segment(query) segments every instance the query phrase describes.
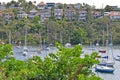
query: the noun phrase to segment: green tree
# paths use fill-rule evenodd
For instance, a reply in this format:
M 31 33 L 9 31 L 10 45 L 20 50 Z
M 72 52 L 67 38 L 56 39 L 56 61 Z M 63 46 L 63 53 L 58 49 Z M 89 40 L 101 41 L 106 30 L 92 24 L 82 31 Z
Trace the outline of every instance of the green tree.
M 11 45 L 7 44 L 0 44 L 0 63 L 1 61 L 1 60 L 5 59 L 6 56 L 14 54 L 13 53 L 11 47 Z
M 113 10 L 111 6 L 107 5 L 106 4 L 105 11 L 108 12 L 109 12 Z
M 84 41 L 87 34 L 82 28 L 78 29 L 75 29 L 73 32 L 72 38 L 71 41 L 72 44 L 76 44 L 83 43 L 83 41 L 86 42 Z
M 65 48 L 63 47 L 59 44 L 57 44 L 57 46 L 58 50 L 56 54 L 51 53 L 43 59 L 37 56 L 34 56 L 34 57 L 27 60 L 28 61 L 22 61 L 14 59 L 16 58 L 11 58 L 6 60 L 2 62 L 0 62 L 0 79 L 11 80 L 11 79 L 14 80 L 49 80 L 68 80 L 101 80 L 100 78 L 95 76 L 91 71 L 90 69 L 93 65 L 98 63 L 98 60 L 96 60 L 97 54 L 98 53 L 94 52 L 90 55 L 85 54 L 84 58 L 81 58 L 82 51 L 82 47 L 78 45 L 73 48 Z M 6 54 L 10 51 L 12 51 L 11 48 L 11 46 L 8 46 L 5 48 L 8 50 L 9 48 L 9 51 L 6 51 L 5 51 L 1 49 L 4 46 L 6 46 L 6 45 L 2 45 L 2 47 L 0 48 L 2 52 L 0 53 L 5 53 L 5 54 L 1 54 L 0 56 L 2 56 Z

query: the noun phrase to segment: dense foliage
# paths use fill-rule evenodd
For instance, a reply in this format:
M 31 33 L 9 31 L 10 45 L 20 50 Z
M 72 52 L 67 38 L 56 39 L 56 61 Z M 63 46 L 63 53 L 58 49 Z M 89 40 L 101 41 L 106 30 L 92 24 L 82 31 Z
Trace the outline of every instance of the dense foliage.
M 101 80 L 100 78 L 96 76 L 92 73 L 90 68 L 95 64 L 99 63 L 98 62 L 95 58 L 97 57 L 97 53 L 95 52 L 89 55 L 86 54 L 84 58 L 81 57 L 82 51 L 82 47 L 78 45 L 73 48 L 65 48 L 58 44 L 57 45 L 58 50 L 56 54 L 50 53 L 48 57 L 47 55 L 44 59 L 44 60 L 37 56 L 34 56 L 34 57 L 27 60 L 28 61 L 23 61 L 17 60 L 14 58 L 10 58 L 4 61 L 0 61 L 0 80 Z M 8 51 L 9 50 L 11 49 L 11 46 L 8 47 L 5 45 L 1 46 L 0 47 L 0 51 L 2 52 L 0 56 L 0 57 L 5 54 L 2 54 L 4 50 L 1 49 L 4 47 L 6 47 Z M 5 51 L 4 53 L 6 53 Z
M 85 3 L 81 4 L 81 10 L 83 10 L 87 11 L 87 20 L 85 21 L 78 21 L 77 17 L 78 15 L 76 14 L 74 15 L 75 19 L 73 20 L 66 20 L 64 14 L 61 20 L 58 20 L 53 17 L 56 17 L 52 14 L 50 18 L 41 23 L 40 21 L 40 17 L 36 16 L 34 18 L 26 19 L 25 18 L 19 19 L 17 18 L 17 14 L 19 10 L 16 8 L 10 8 L 11 5 L 19 6 L 23 7 L 23 11 L 24 11 L 27 13 L 31 10 L 36 8 L 34 4 L 36 3 L 31 1 L 27 2 L 26 0 L 18 0 L 18 2 L 14 1 L 9 2 L 6 4 L 6 9 L 1 12 L 6 13 L 14 13 L 15 17 L 16 18 L 4 19 L 0 16 L 0 38 L 6 43 L 10 42 L 14 43 L 18 41 L 21 41 L 23 45 L 24 43 L 24 38 L 26 26 L 28 31 L 27 40 L 28 44 L 32 45 L 33 44 L 40 44 L 40 40 L 41 40 L 41 44 L 45 43 L 46 44 L 51 44 L 51 43 L 55 44 L 55 42 L 59 42 L 62 44 L 68 43 L 68 42 L 73 44 L 80 44 L 78 43 L 88 44 L 91 42 L 95 44 L 98 42 L 99 42 L 101 46 L 102 44 L 104 45 L 106 38 L 106 26 L 109 22 L 109 31 L 112 36 L 113 42 L 113 44 L 120 44 L 120 42 L 119 37 L 120 39 L 119 32 L 119 22 L 117 22 L 111 21 L 107 19 L 104 16 L 98 19 L 94 19 L 91 12 L 95 11 L 99 11 L 103 13 L 105 12 L 103 11 L 110 11 L 112 10 L 110 6 L 108 4 L 105 8 L 105 9 L 96 10 L 94 6 L 91 6 Z M 57 7 L 64 10 L 67 6 L 67 4 L 62 4 Z M 10 41 L 9 37 L 11 34 L 11 41 Z M 52 13 L 54 8 L 52 8 L 51 11 Z M 71 6 L 73 6 L 72 3 Z M 77 11 L 76 8 L 75 10 Z M 40 36 L 41 34 L 41 38 Z

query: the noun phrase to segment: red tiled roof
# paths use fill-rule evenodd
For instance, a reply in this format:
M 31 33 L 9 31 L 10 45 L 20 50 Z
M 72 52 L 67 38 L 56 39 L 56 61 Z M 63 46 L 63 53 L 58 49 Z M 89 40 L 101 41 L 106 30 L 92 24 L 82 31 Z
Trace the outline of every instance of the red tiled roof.
M 38 5 L 45 5 L 44 2 L 40 2 Z
M 58 2 L 55 4 L 59 4 L 58 5 L 63 3 Z

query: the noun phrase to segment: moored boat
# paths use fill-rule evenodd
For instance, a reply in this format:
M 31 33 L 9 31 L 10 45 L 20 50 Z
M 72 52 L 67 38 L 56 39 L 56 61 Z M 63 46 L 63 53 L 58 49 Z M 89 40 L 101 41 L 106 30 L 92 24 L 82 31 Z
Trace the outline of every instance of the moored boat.
M 97 65 L 104 66 L 113 67 L 115 63 L 116 62 L 112 61 L 104 60 L 106 61 L 102 61 Z
M 117 57 L 113 59 L 117 60 L 115 61 L 120 61 L 120 57 Z
M 28 48 L 25 46 L 23 49 L 23 56 L 27 56 L 28 52 Z
M 100 53 L 106 53 L 106 50 L 99 50 Z
M 95 68 L 95 71 L 98 72 L 109 73 L 113 73 L 114 72 L 114 68 L 113 67 L 101 66 L 97 65 Z

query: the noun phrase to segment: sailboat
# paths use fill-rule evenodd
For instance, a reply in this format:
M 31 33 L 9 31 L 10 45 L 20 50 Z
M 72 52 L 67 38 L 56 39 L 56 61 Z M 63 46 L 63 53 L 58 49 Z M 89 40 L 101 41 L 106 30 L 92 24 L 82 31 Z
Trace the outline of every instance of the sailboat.
M 114 68 L 113 66 L 115 62 L 113 61 L 109 61 L 108 58 L 109 58 L 108 55 L 101 58 L 106 58 L 108 60 L 103 60 L 95 67 L 95 71 L 98 72 L 109 73 L 113 73 L 115 69 Z M 111 43 L 110 46 L 112 46 Z M 112 54 L 113 54 L 113 53 L 112 52 Z
M 91 50 L 95 50 L 95 48 L 92 42 L 90 42 L 90 47 L 87 49 Z
M 109 45 L 110 45 L 111 49 L 112 50 L 112 39 L 111 39 L 111 43 L 109 44 L 109 32 L 108 32 L 108 24 L 107 24 L 107 40 L 106 40 L 107 56 L 104 57 L 102 57 L 106 59 L 101 61 L 98 65 L 101 65 L 101 66 L 110 66 L 110 67 L 113 67 L 114 64 L 115 64 L 115 61 L 112 60 L 108 60 L 109 59 L 108 53 L 109 54 Z M 111 51 L 112 52 L 112 58 L 113 58 L 113 51 Z M 112 37 L 111 38 L 112 38 Z
M 95 71 L 98 72 L 109 73 L 113 73 L 115 69 L 113 67 L 101 66 L 97 65 L 95 68 Z
M 102 53 L 106 53 L 106 49 L 101 48 L 101 49 L 98 50 L 98 52 Z M 104 29 L 103 31 L 103 47 L 104 45 Z
M 25 44 L 23 48 L 23 56 L 27 56 L 28 52 L 27 43 L 27 28 L 26 26 L 25 35 L 25 43 L 24 41 Z
M 42 48 L 42 42 L 40 30 L 39 31 L 39 35 L 40 39 L 39 44 L 40 44 L 38 50 L 37 48 L 37 53 L 41 54 Z

